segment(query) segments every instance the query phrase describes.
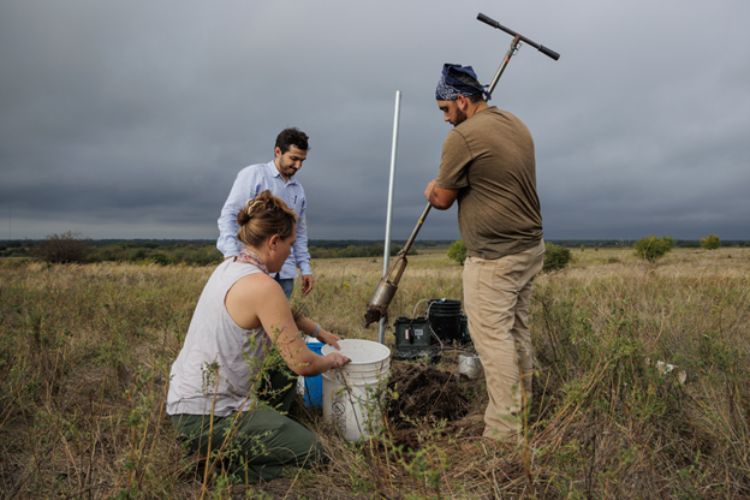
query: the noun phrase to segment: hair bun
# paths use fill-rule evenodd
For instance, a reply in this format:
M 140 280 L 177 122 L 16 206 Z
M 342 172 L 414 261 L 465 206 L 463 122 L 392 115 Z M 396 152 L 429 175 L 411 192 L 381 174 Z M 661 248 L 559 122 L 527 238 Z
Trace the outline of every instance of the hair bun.
M 262 241 L 274 234 L 286 238 L 292 233 L 297 216 L 286 204 L 282 199 L 275 196 L 268 190 L 264 190 L 254 198 L 247 201 L 237 215 L 237 220 L 239 227 L 237 234 L 238 239 L 243 243 L 253 246 L 259 245 Z
M 243 209 L 238 212 L 237 221 L 240 226 L 247 224 L 251 219 L 266 216 L 275 211 L 282 210 L 289 210 L 283 202 L 283 201 L 276 197 L 268 190 L 264 190 L 254 198 L 247 201 Z
M 252 217 L 250 213 L 248 213 L 250 208 L 246 205 L 243 209 L 238 212 L 237 217 L 237 223 L 241 226 L 246 224 L 250 221 Z

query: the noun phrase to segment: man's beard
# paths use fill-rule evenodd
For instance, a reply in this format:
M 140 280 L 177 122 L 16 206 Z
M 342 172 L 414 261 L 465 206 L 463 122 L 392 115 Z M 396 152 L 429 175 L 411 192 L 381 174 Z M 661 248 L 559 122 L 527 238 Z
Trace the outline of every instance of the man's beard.
M 457 109 L 456 122 L 455 120 L 454 126 L 456 126 L 460 124 L 465 121 L 467 117 L 466 113 L 465 113 L 459 109 Z

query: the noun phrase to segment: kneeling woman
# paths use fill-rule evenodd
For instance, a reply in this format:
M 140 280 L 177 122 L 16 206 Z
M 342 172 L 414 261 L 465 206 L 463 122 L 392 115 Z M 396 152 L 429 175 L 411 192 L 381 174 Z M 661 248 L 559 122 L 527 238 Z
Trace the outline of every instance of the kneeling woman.
M 296 235 L 296 216 L 282 201 L 265 191 L 248 203 L 238 215 L 238 238 L 245 246 L 240 256 L 227 259 L 215 269 L 204 288 L 193 315 L 184 344 L 171 369 L 167 411 L 181 436 L 192 450 L 222 458 L 222 463 L 255 479 L 273 479 L 286 465 L 306 466 L 322 457 L 322 451 L 314 434 L 270 405 L 280 401 L 281 411 L 287 410 L 293 398 L 294 379 L 284 370 L 274 370 L 273 366 L 278 354 L 289 369 L 297 375 L 316 375 L 349 362 L 347 357 L 335 351 L 323 357 L 309 351 L 299 331 L 315 336 L 323 342 L 338 347 L 338 337 L 303 316 L 295 319 L 281 286 L 268 274 L 278 272 L 288 256 Z M 275 392 L 270 398 L 263 395 L 270 387 Z

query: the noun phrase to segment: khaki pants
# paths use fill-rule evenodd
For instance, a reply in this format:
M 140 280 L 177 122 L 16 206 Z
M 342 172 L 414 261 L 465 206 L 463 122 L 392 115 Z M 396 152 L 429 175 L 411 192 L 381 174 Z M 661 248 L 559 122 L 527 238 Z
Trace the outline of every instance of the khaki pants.
M 463 272 L 464 306 L 471 338 L 483 364 L 489 401 L 484 417 L 485 425 L 484 436 L 496 439 L 502 439 L 520 433 L 522 401 L 530 400 L 533 369 L 533 354 L 528 322 L 529 305 L 533 278 L 543 267 L 544 245 L 543 241 L 531 249 L 495 260 L 467 257 Z

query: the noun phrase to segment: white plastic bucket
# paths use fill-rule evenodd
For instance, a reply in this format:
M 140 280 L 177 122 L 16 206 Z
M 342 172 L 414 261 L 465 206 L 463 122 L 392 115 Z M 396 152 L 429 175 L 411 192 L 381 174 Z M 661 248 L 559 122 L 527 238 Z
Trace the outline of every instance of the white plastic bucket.
M 351 359 L 351 363 L 339 369 L 330 370 L 323 374 L 323 415 L 326 420 L 333 423 L 348 441 L 354 441 L 371 436 L 381 430 L 382 422 L 381 405 L 377 398 L 379 385 L 386 383 L 390 366 L 390 349 L 380 343 L 359 339 L 344 339 L 338 342 L 342 353 Z M 336 349 L 326 344 L 321 350 L 324 356 Z

